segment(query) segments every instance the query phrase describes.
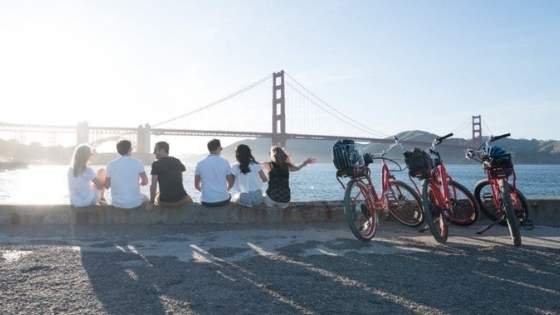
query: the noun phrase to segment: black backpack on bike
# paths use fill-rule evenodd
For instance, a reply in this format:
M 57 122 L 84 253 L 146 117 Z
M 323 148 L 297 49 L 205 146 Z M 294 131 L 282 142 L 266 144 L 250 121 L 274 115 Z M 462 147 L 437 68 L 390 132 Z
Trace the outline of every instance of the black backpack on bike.
M 348 175 L 352 175 L 354 166 L 362 164 L 362 158 L 353 140 L 342 140 L 336 142 L 333 147 L 333 163 L 336 169 L 342 173 Z
M 407 166 L 409 170 L 409 176 L 421 179 L 425 179 L 429 178 L 434 165 L 433 161 L 431 157 L 428 153 L 423 150 L 416 148 L 412 151 L 406 151 L 404 154 L 404 159 Z

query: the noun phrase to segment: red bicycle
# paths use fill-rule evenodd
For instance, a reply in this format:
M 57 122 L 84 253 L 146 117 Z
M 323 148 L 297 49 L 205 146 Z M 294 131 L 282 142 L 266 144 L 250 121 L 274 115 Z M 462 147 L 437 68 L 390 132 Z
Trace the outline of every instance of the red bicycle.
M 508 227 L 510 235 L 515 246 L 521 246 L 521 238 L 519 226 L 522 225 L 528 228 L 533 228 L 529 218 L 529 209 L 528 202 L 516 185 L 517 178 L 510 155 L 499 147 L 490 145 L 493 142 L 510 136 L 510 133 L 498 136 L 491 137 L 486 141 L 476 150 L 468 150 L 466 158 L 482 163 L 487 179 L 479 181 L 475 187 L 475 196 L 482 211 L 494 222 L 476 233 L 481 234 L 500 223 L 505 223 Z M 510 184 L 509 179 L 512 179 Z
M 406 226 L 416 227 L 423 223 L 423 215 L 420 198 L 414 189 L 406 183 L 395 179 L 391 172 L 403 170 L 399 163 L 384 156 L 396 145 L 400 145 L 395 137 L 395 143 L 378 155 L 364 154 L 362 165 L 354 166 L 348 171 L 341 170 L 337 171 L 337 179 L 345 190 L 344 205 L 345 217 L 354 236 L 358 239 L 364 241 L 369 241 L 375 236 L 379 222 L 379 212 L 390 215 Z M 381 160 L 381 193 L 378 194 L 372 182 L 369 166 L 375 160 Z M 345 186 L 340 177 L 352 177 Z M 389 169 L 388 162 L 397 166 L 397 169 Z
M 439 152 L 436 147 L 445 140 L 453 135 L 453 132 L 444 136 L 435 138 L 429 150 L 429 154 L 422 150 L 416 149 L 412 152 L 405 152 L 405 161 L 409 169 L 409 175 L 424 180 L 421 196 L 425 219 L 427 222 L 427 226 L 424 230 L 430 229 L 431 233 L 438 242 L 446 242 L 448 237 L 448 230 L 449 222 L 459 225 L 469 225 L 474 223 L 479 215 L 479 208 L 472 193 L 462 185 L 451 178 L 442 160 Z

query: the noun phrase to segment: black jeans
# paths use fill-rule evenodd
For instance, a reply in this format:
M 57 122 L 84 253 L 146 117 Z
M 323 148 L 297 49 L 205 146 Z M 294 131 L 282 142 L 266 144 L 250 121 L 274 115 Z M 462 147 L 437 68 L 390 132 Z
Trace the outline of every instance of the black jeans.
M 223 201 L 210 203 L 206 202 L 201 202 L 202 205 L 206 207 L 220 207 L 225 206 L 229 204 L 231 199 L 231 195 L 228 199 Z

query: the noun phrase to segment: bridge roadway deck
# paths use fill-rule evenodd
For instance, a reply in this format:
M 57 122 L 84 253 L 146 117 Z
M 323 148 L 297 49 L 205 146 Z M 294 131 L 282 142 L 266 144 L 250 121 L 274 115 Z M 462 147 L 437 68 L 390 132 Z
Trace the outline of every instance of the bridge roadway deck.
M 185 136 L 204 136 L 225 137 L 248 138 L 272 138 L 272 133 L 262 132 L 233 131 L 221 130 L 171 129 L 173 128 L 152 128 L 150 131 L 152 135 Z M 62 125 L 17 124 L 5 123 L 0 122 L 0 131 L 24 131 L 35 132 L 76 133 L 76 126 Z M 289 133 L 283 135 L 288 139 L 315 140 L 337 141 L 343 139 L 352 139 L 359 142 L 378 143 L 385 143 L 389 144 L 395 142 L 391 137 L 385 138 L 362 137 L 348 136 L 320 135 Z M 129 134 L 134 134 L 138 132 L 138 128 L 130 127 L 118 127 L 88 126 L 89 131 L 98 134 L 124 135 Z M 429 146 L 429 142 L 407 140 L 402 143 L 404 144 L 423 147 Z M 460 144 L 446 143 L 442 143 L 442 146 L 449 147 L 464 148 L 468 147 L 468 142 Z
M 523 247 L 512 248 L 504 227 L 498 227 L 483 237 L 475 236 L 474 231 L 480 227 L 454 228 L 448 245 L 436 244 L 430 235 L 392 223 L 382 225 L 375 240 L 365 243 L 355 240 L 345 225 L 337 223 L 309 224 L 256 226 L 252 225 L 231 225 L 73 226 L 24 226 L 0 227 L 0 303 L 3 314 L 257 314 L 316 314 L 331 313 L 364 314 L 380 313 L 385 314 L 557 314 L 560 310 L 560 228 L 537 226 L 533 231 L 523 231 Z

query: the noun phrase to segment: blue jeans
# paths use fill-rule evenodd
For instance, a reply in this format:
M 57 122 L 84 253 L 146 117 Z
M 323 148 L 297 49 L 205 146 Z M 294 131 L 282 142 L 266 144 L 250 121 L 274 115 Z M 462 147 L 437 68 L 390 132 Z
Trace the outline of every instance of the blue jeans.
M 244 193 L 240 193 L 238 201 L 236 202 L 243 206 L 250 207 L 258 205 L 262 203 L 263 201 L 263 195 L 261 190 L 257 190 L 255 191 L 248 192 Z

